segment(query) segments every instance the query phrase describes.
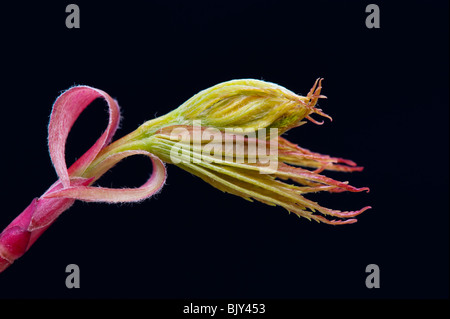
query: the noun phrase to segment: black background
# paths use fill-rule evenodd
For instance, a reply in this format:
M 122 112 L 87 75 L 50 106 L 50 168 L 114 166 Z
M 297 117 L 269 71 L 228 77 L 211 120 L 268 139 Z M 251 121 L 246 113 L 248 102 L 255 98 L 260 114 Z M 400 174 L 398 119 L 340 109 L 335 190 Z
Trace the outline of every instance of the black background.
M 53 4 L 38 2 L 2 5 L 0 21 L 1 47 L 1 162 L 2 180 L 0 228 L 6 227 L 34 198 L 41 195 L 57 179 L 47 152 L 47 126 L 52 104 L 60 92 L 78 83 L 102 89 L 118 100 L 122 108 L 123 121 L 116 138 L 136 129 L 141 123 L 171 110 L 199 91 L 220 82 L 238 78 L 255 78 L 278 83 L 297 93 L 306 94 L 317 77 L 325 77 L 323 93 L 328 96 L 319 106 L 334 119 L 320 127 L 310 123 L 287 133 L 288 139 L 314 151 L 354 160 L 366 169 L 360 173 L 328 173 L 330 177 L 349 181 L 353 186 L 370 186 L 370 194 L 318 194 L 310 198 L 327 207 L 345 210 L 373 206 L 354 225 L 330 226 L 297 218 L 283 209 L 250 202 L 219 191 L 175 166 L 168 166 L 168 182 L 160 194 L 140 204 L 107 205 L 78 202 L 55 222 L 26 254 L 0 275 L 0 298 L 250 298 L 291 299 L 314 298 L 448 298 L 449 270 L 448 141 L 449 89 L 448 1 L 377 1 L 381 12 L 381 29 L 368 29 L 365 25 L 367 1 L 227 1 L 204 3 L 177 1 L 76 2 L 81 10 L 81 29 L 67 29 L 65 24 L 67 0 Z M 67 161 L 71 162 L 91 146 L 106 126 L 107 116 L 102 103 L 83 112 L 68 139 Z M 132 157 L 117 166 L 99 182 L 105 186 L 139 186 L 150 176 L 151 166 L 146 158 Z M 73 262 L 81 268 L 80 289 L 65 288 L 65 267 Z M 379 265 L 381 289 L 367 289 L 365 283 L 367 264 Z

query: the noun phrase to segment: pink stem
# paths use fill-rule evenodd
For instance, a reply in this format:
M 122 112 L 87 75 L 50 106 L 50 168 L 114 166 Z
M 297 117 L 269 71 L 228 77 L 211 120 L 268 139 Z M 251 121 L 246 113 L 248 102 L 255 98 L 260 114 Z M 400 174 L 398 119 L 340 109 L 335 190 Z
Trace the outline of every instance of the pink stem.
M 41 198 L 35 198 L 27 208 L 8 225 L 0 235 L 0 273 L 13 263 L 17 259 L 22 256 L 53 222 L 60 214 L 72 206 L 75 200 L 68 198 L 52 198 L 50 199 L 44 198 L 45 195 L 63 188 L 62 184 L 59 180 L 47 190 Z M 73 180 L 72 185 L 88 185 L 93 179 L 80 179 Z
M 89 178 L 80 177 L 109 143 L 118 126 L 120 117 L 118 103 L 106 93 L 100 90 L 86 86 L 77 86 L 62 93 L 54 103 L 49 125 L 49 152 L 59 180 L 54 184 L 38 199 L 34 199 L 30 205 L 4 229 L 0 236 L 0 273 L 9 266 L 17 259 L 22 256 L 62 212 L 70 208 L 76 199 L 88 201 L 113 202 L 139 201 L 149 197 L 157 192 L 164 185 L 166 174 L 165 167 L 161 160 L 148 152 L 139 150 L 129 151 L 122 151 L 105 158 L 99 165 L 100 172 L 96 176 Z M 71 128 L 82 111 L 96 98 L 102 98 L 107 102 L 109 110 L 109 122 L 106 130 L 88 151 L 67 170 L 65 158 L 65 144 Z M 152 174 L 148 181 L 139 188 L 113 189 L 90 186 L 96 179 L 122 159 L 137 154 L 149 156 L 154 166 Z

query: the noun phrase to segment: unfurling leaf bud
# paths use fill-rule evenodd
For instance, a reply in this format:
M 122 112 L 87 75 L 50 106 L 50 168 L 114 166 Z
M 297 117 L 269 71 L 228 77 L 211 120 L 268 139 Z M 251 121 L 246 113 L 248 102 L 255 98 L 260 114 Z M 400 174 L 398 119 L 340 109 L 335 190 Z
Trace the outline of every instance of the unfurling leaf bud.
M 194 121 L 201 121 L 202 126 L 214 127 L 218 129 L 233 128 L 241 128 L 244 132 L 255 131 L 262 128 L 277 128 L 279 135 L 294 127 L 304 124 L 303 119 L 307 118 L 315 122 L 310 116 L 313 112 L 332 119 L 315 106 L 319 98 L 326 98 L 320 94 L 322 79 L 318 79 L 306 97 L 298 95 L 287 89 L 274 83 L 251 79 L 241 79 L 221 83 L 196 94 L 176 109 L 160 118 L 146 122 L 139 129 L 143 134 L 146 130 L 149 135 L 154 133 L 156 129 L 172 125 L 192 125 Z

